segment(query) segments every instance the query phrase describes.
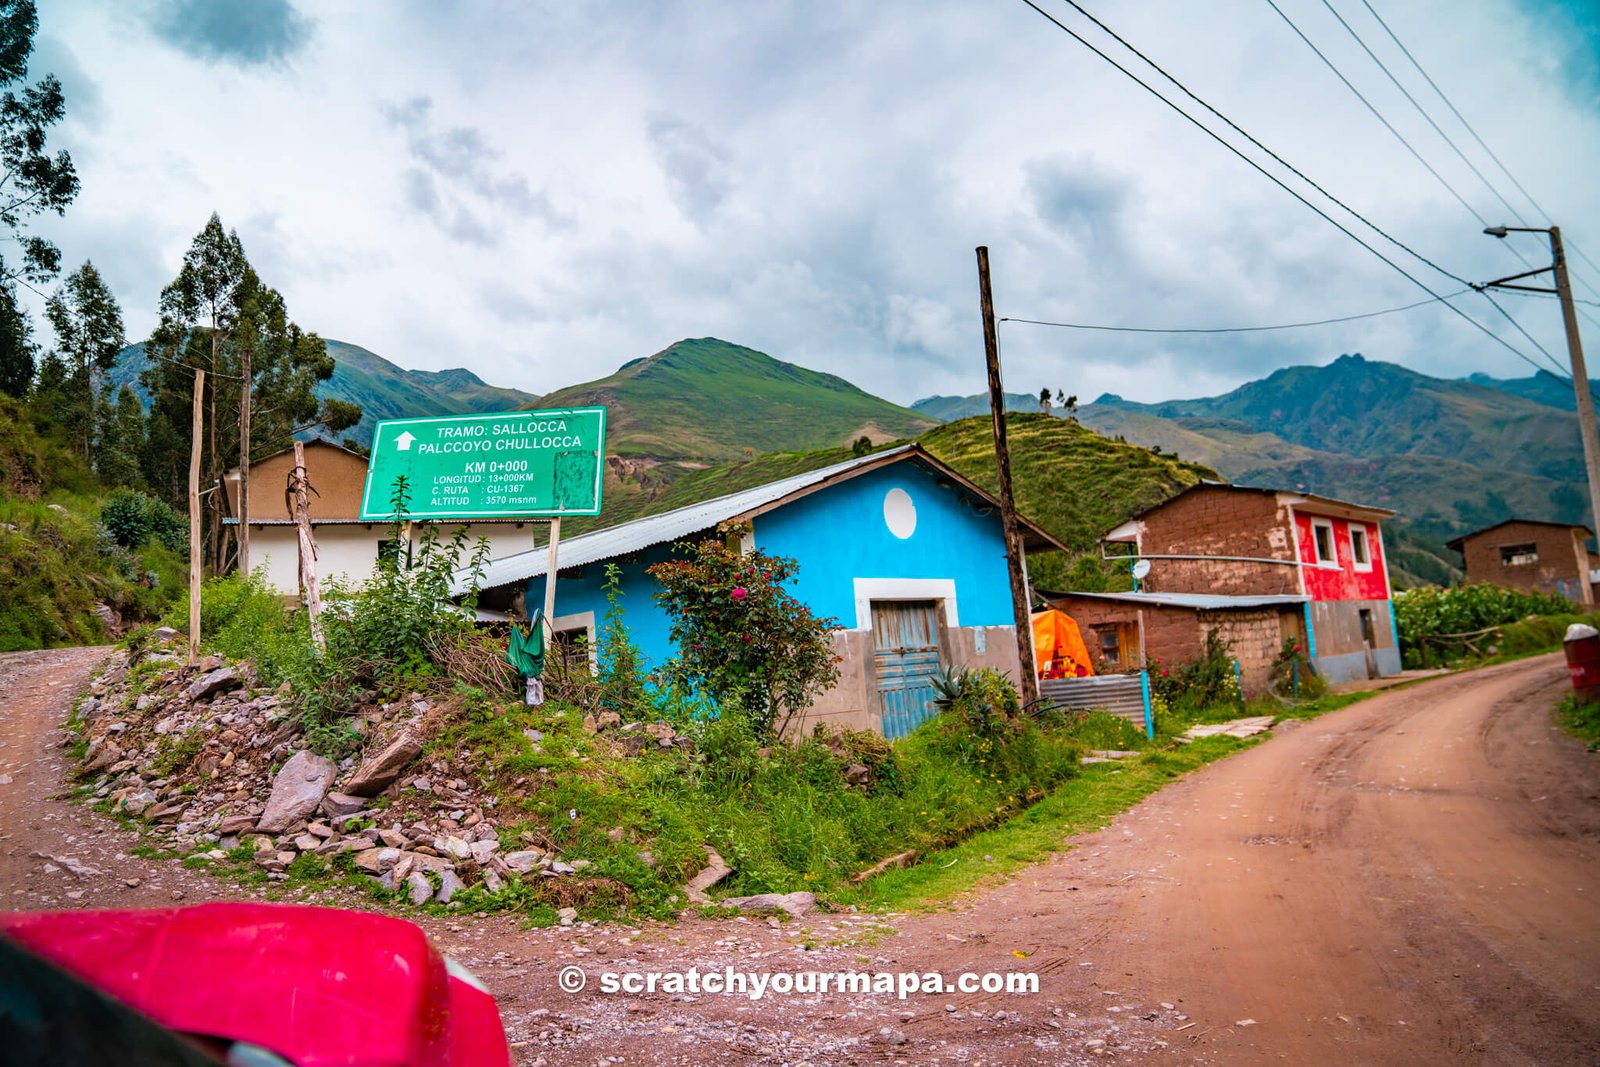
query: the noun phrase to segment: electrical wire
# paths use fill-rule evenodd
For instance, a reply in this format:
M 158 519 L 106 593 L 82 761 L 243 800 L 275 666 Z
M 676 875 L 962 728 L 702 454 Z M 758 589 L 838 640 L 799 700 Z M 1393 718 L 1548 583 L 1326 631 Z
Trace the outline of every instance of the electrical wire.
M 1452 196 L 1486 228 L 1491 225 L 1421 154 L 1382 114 L 1317 46 L 1300 29 L 1278 5 L 1274 0 L 1264 0 L 1307 46 L 1371 113 Z
M 1232 144 L 1089 41 L 1044 10 L 1033 0 L 1021 1 L 1202 131 L 1368 251 L 1488 337 L 1524 361 L 1537 368 L 1538 364 L 1519 349 L 1450 302 L 1414 275 L 1366 242 Z M 1141 54 L 1141 58 L 1159 71 L 1159 66 Z M 1177 79 L 1161 70 L 1162 75 L 1177 84 Z M 1464 284 L 1471 284 L 1453 274 L 1449 275 Z M 1065 0 L 1076 8 L 1075 0 Z M 1192 98 L 1196 95 L 1184 88 Z
M 1476 142 L 1534 208 L 1548 222 L 1552 216 L 1522 184 L 1481 136 L 1390 27 L 1368 0 L 1362 0 L 1363 5 L 1402 53 Z M 1593 269 L 1600 271 L 1600 265 L 1569 241 L 1567 246 Z M 1600 293 L 1585 281 L 1584 285 L 1600 297 Z
M 1333 6 L 1330 0 L 1322 0 L 1323 5 L 1333 16 L 1428 124 L 1445 142 L 1484 185 L 1512 214 L 1523 225 L 1529 224 L 1504 195 L 1488 179 L 1439 125 L 1374 52 L 1357 32 Z
M 1152 59 L 1074 0 L 1063 1 L 1154 70 L 1185 95 L 1325 197 L 1397 248 L 1459 284 L 1471 286 L 1470 282 L 1436 263 L 1388 233 L 1256 138 L 1191 90 Z M 1131 77 L 1137 77 L 1124 70 Z
M 1477 290 L 1495 309 L 1504 318 L 1520 333 L 1541 352 L 1556 370 L 1557 375 L 1565 375 L 1567 371 L 1566 367 L 1558 360 L 1494 299 L 1486 289 Z
M 1319 326 L 1367 319 L 1414 309 L 1471 292 L 1471 288 L 1402 306 L 1364 313 L 1320 320 L 1275 325 L 1225 328 L 1148 328 L 1057 322 L 1004 316 L 1000 321 L 1073 329 L 1115 332 L 1159 334 L 1222 334 L 1259 332 Z

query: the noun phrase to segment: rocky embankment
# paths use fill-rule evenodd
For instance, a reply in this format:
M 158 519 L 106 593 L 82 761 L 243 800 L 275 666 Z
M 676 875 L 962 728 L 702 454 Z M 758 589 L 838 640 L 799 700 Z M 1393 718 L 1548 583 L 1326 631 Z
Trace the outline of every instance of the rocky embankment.
M 417 693 L 394 703 L 370 699 L 355 725 L 364 740 L 359 754 L 336 761 L 312 750 L 287 691 L 262 687 L 249 662 L 227 663 L 213 656 L 190 668 L 171 650 L 162 646 L 147 656 L 125 653 L 95 681 L 73 717 L 83 750 L 77 773 L 94 802 L 140 823 L 169 850 L 224 861 L 246 848 L 269 880 L 284 881 L 303 855 L 362 874 L 416 904 L 448 902 L 466 886 L 480 886 L 490 894 L 524 878 L 584 880 L 585 860 L 566 861 L 530 834 L 507 842 L 494 812 L 495 798 L 478 793 L 448 760 L 425 754 L 440 721 L 429 701 Z M 157 631 L 157 643 L 175 640 L 172 631 Z M 583 899 L 582 885 L 573 884 L 571 898 Z

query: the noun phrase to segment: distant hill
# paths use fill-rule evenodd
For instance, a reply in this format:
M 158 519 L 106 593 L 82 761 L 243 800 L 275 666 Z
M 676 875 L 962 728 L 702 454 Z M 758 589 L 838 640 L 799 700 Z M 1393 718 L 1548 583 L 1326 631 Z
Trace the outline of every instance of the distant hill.
M 1575 522 L 1586 521 L 1585 475 L 1570 385 L 1545 371 L 1523 379 L 1496 379 L 1478 374 L 1464 380 L 1437 379 L 1388 363 L 1347 354 L 1323 367 L 1288 367 L 1221 396 L 1143 404 L 1109 394 L 1077 410 L 1080 423 L 1110 437 L 1152 447 L 1212 467 L 1238 483 L 1314 492 L 1390 507 L 1399 514 L 1392 526 L 1390 566 L 1398 583 L 1449 582 L 1459 578 L 1459 557 L 1443 546 L 1453 536 L 1516 515 Z M 987 412 L 987 397 L 934 397 L 915 405 L 925 412 Z M 1037 399 L 1010 393 L 1020 409 L 1037 410 Z
M 936 395 L 916 401 L 911 405 L 911 409 L 929 417 L 946 422 L 990 413 L 989 395 L 985 394 L 961 397 Z M 1004 393 L 1005 404 L 1007 412 L 1036 412 L 1040 410 L 1038 397 L 1030 394 Z
M 1473 374 L 1462 380 L 1515 395 L 1548 406 L 1572 412 L 1576 412 L 1576 400 L 1570 379 L 1560 377 L 1548 371 L 1539 370 L 1532 377 L 1516 379 L 1497 379 L 1482 373 Z M 1600 384 L 1591 380 L 1591 395 L 1600 396 Z
M 382 419 L 516 410 L 533 406 L 535 394 L 489 385 L 463 367 L 441 371 L 408 371 L 362 347 L 330 339 L 326 347 L 335 360 L 334 374 L 318 387 L 317 394 L 361 404 L 364 415 L 359 423 L 339 436 L 352 438 L 363 446 L 370 445 L 375 423 Z M 138 380 L 148 363 L 143 341 L 123 349 L 108 377 L 116 388 L 129 383 L 147 405 L 150 399 Z
M 605 378 L 559 390 L 538 399 L 541 408 L 605 404 L 608 408 L 608 451 L 624 457 L 701 462 L 739 459 L 749 449 L 758 452 L 810 450 L 849 444 L 864 435 L 876 443 L 912 436 L 936 424 L 936 420 L 878 398 L 835 376 L 799 367 L 746 347 L 713 338 L 682 340 L 649 357 L 633 360 Z

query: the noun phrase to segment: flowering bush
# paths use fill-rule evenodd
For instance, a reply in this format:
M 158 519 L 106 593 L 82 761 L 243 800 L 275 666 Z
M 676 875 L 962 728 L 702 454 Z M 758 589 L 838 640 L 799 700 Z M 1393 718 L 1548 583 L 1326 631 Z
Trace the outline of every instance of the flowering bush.
M 1225 639 L 1214 629 L 1207 632 L 1204 651 L 1201 657 L 1189 663 L 1178 665 L 1166 665 L 1152 658 L 1148 664 L 1152 694 L 1159 697 L 1168 705 L 1197 711 L 1218 706 L 1238 706 L 1242 700 L 1232 654 L 1232 642 Z
M 795 560 L 771 556 L 756 550 L 742 553 L 736 545 L 745 528 L 734 527 L 720 531 L 726 538 L 681 546 L 687 557 L 651 566 L 649 572 L 663 587 L 656 595 L 671 620 L 670 635 L 679 648 L 677 667 L 686 680 L 706 691 L 721 704 L 722 711 L 746 714 L 762 737 L 781 732 L 793 716 L 838 679 L 837 661 L 827 637 L 837 620 L 817 617 L 784 587 L 799 569 Z

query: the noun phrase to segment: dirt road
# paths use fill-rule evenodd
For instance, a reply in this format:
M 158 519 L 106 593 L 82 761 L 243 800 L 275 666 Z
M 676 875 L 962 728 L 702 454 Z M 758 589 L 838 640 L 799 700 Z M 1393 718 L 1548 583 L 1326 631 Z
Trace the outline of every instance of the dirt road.
M 1279 732 L 1271 741 L 1179 781 L 1058 857 L 947 911 L 919 916 L 814 915 L 784 925 L 748 920 L 522 931 L 512 918 L 424 920 L 438 942 L 484 977 L 498 997 L 520 1063 L 1056 1063 L 1111 1059 L 1174 1063 L 1599 1063 L 1600 1053 L 1600 759 L 1557 731 L 1548 714 L 1566 681 L 1559 657 L 1545 657 L 1424 683 Z M 93 655 L 74 651 L 0 659 L 0 803 L 0 883 L 10 907 L 137 906 L 228 894 L 229 888 L 169 865 L 128 858 L 129 837 L 59 799 L 62 756 L 51 734 Z M 666 993 L 604 996 L 599 973 L 691 968 L 773 973 L 810 971 L 1037 972 L 1040 994 L 738 997 Z M 65 852 L 106 874 L 81 880 L 32 854 Z M 562 993 L 555 975 L 568 964 L 590 972 L 583 993 Z M 126 871 L 146 879 L 132 889 L 120 880 Z

